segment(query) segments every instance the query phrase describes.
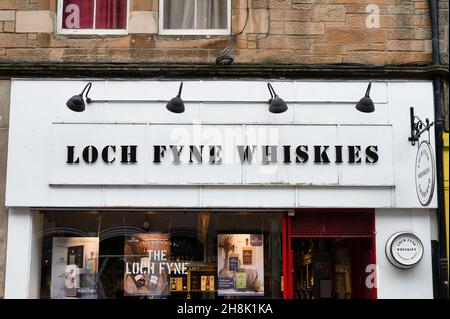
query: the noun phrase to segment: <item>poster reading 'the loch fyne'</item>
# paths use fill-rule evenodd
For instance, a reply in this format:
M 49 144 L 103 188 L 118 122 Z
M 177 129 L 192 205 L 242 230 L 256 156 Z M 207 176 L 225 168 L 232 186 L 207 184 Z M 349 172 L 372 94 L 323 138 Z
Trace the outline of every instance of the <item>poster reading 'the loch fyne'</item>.
M 133 236 L 127 236 L 125 240 L 125 262 L 124 285 L 124 296 L 166 296 L 170 294 L 169 283 L 169 269 L 168 265 L 170 260 L 170 235 L 163 233 L 149 233 L 147 234 L 137 234 Z

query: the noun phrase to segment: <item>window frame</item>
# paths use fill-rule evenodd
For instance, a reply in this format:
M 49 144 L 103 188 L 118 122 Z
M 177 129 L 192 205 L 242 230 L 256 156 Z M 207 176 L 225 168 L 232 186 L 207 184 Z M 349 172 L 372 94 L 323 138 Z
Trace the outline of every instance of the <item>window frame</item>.
M 232 11 L 231 4 L 231 0 L 227 0 L 227 29 L 164 29 L 164 0 L 159 0 L 159 15 L 158 28 L 159 26 L 158 34 L 161 35 L 231 35 L 231 15 Z
M 129 27 L 130 7 L 130 0 L 127 0 L 126 19 L 126 27 L 123 29 L 71 29 L 63 28 L 62 24 L 63 14 L 63 4 L 64 0 L 58 0 L 57 5 L 57 34 L 66 35 L 127 35 Z M 95 24 L 95 16 L 96 18 L 95 6 L 94 8 L 94 26 Z M 97 0 L 94 0 L 95 5 Z

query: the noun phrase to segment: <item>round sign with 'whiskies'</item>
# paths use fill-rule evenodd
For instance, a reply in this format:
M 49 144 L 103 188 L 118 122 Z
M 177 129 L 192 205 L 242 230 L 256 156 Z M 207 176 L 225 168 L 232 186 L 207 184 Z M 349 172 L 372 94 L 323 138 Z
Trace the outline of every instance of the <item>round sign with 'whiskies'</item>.
M 424 249 L 423 245 L 421 241 L 418 237 L 413 234 L 406 232 L 399 232 L 390 237 L 386 244 L 386 255 L 389 261 L 395 266 L 399 268 L 405 269 L 410 268 L 414 266 L 419 263 L 422 258 L 424 253 Z
M 434 156 L 430 145 L 426 140 L 420 143 L 417 153 L 416 159 L 415 176 L 416 190 L 419 201 L 422 206 L 428 206 L 430 203 L 433 197 L 435 182 Z

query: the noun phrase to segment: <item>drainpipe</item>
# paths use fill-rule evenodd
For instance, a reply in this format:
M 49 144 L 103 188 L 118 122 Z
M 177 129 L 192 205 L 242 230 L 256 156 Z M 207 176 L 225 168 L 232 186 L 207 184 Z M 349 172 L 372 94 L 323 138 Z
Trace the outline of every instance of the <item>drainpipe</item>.
M 434 103 L 435 127 L 435 144 L 437 179 L 437 197 L 438 207 L 437 211 L 438 217 L 438 233 L 439 247 L 438 256 L 439 268 L 438 272 L 439 292 L 438 298 L 443 299 L 448 299 L 448 278 L 447 267 L 446 244 L 446 229 L 445 210 L 444 176 L 443 157 L 443 125 L 442 86 L 442 82 L 439 75 L 435 75 L 433 79 Z M 440 57 L 439 42 L 438 6 L 437 0 L 429 0 L 432 34 L 432 46 L 433 66 L 441 65 Z

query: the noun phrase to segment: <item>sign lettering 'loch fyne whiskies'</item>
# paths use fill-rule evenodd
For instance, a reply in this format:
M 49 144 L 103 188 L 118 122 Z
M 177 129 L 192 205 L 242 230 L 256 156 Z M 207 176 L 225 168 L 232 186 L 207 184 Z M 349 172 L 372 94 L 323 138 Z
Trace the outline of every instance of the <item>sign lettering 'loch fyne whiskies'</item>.
M 241 125 L 203 125 L 198 130 L 192 125 L 157 125 L 105 124 L 99 129 L 94 125 L 54 124 L 51 155 L 49 185 L 53 187 L 71 185 L 127 186 L 132 185 L 188 185 L 232 185 L 272 187 L 276 185 L 285 186 L 347 186 L 394 187 L 393 149 L 390 131 L 378 126 L 366 127 L 344 126 L 314 126 L 282 125 L 269 126 Z M 74 133 L 76 129 L 84 129 L 83 137 Z
M 261 157 L 260 162 L 264 164 L 275 163 L 281 162 L 286 164 L 295 163 L 302 164 L 311 160 L 315 163 L 320 164 L 334 163 L 339 164 L 346 162 L 352 164 L 357 164 L 361 163 L 374 164 L 379 160 L 377 145 L 362 146 L 360 145 L 350 145 L 346 146 L 340 145 L 333 146 L 325 145 L 301 145 L 297 146 L 285 145 L 281 146 L 267 145 L 258 146 L 256 145 L 238 145 L 236 148 L 239 160 L 241 164 L 247 163 L 251 164 L 254 160 L 258 148 L 260 148 Z M 67 164 L 80 164 L 82 159 L 83 163 L 94 164 L 100 159 L 107 164 L 114 164 L 116 161 L 122 164 L 133 164 L 138 162 L 137 159 L 138 145 L 108 145 L 101 147 L 89 145 L 79 150 L 73 144 L 67 147 Z M 188 153 L 187 159 L 187 163 L 197 163 L 222 164 L 222 146 L 218 145 L 209 146 L 201 145 L 188 145 L 184 146 L 178 145 L 153 145 L 153 158 L 152 162 L 156 164 L 160 163 L 169 157 L 174 164 L 180 164 L 182 161 L 182 153 Z M 334 151 L 332 155 L 330 153 L 330 147 Z

